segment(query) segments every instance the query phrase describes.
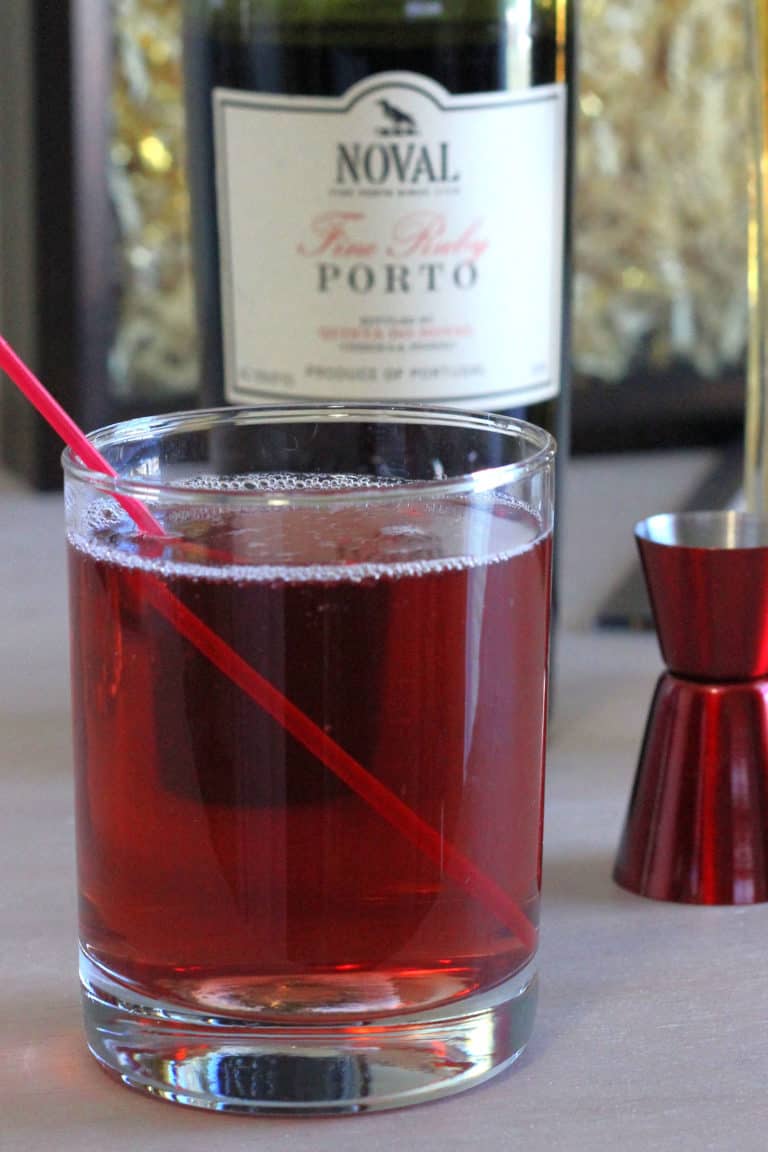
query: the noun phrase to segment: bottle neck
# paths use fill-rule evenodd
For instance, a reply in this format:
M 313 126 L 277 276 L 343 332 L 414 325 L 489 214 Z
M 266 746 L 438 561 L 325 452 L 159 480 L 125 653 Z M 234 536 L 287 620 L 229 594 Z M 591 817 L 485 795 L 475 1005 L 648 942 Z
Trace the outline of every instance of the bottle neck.
M 326 27 L 355 28 L 362 34 L 379 27 L 407 26 L 410 35 L 422 30 L 425 36 L 434 36 L 436 26 L 440 26 L 442 36 L 446 27 L 455 26 L 464 29 L 487 24 L 524 27 L 532 38 L 550 27 L 565 44 L 567 0 L 425 0 L 214 0 L 183 0 L 186 21 L 197 26 L 215 26 L 220 32 L 226 29 L 237 38 L 252 37 L 256 30 L 279 27 L 283 36 L 291 28 L 322 25 Z

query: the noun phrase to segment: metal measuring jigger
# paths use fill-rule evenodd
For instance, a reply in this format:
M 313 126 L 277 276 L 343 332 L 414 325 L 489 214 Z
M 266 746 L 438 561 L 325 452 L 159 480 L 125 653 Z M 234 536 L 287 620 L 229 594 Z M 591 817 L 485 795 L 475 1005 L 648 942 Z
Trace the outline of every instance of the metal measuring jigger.
M 749 904 L 768 900 L 768 519 L 737 512 L 704 512 L 654 516 L 637 524 L 635 531 L 662 653 L 668 670 L 659 680 L 652 703 L 614 872 L 620 886 L 653 899 L 702 904 Z

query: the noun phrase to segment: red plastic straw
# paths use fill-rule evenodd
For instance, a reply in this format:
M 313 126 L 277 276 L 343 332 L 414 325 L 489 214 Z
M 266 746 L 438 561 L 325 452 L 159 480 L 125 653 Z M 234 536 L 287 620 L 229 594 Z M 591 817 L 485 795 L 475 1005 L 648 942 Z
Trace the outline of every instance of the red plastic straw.
M 27 398 L 86 467 L 115 478 L 117 473 L 101 454 L 96 450 L 65 410 L 24 363 L 7 342 L 0 335 L 0 367 Z M 143 533 L 162 536 L 166 534 L 163 528 L 140 501 L 130 497 L 114 493 L 117 500 Z
M 507 892 L 361 765 L 309 717 L 280 692 L 170 591 L 160 578 L 152 577 L 147 583 L 151 605 L 213 665 L 217 668 L 373 809 L 443 871 L 458 887 L 467 888 L 508 928 L 516 934 L 526 952 L 534 950 L 537 931 Z M 87 467 L 114 477 L 116 473 L 63 409 L 0 336 L 0 366 Z M 167 533 L 138 500 L 114 494 L 142 532 L 163 536 Z
M 242 658 L 159 580 L 154 580 L 149 597 L 157 611 L 216 667 L 330 770 L 421 851 L 460 887 L 469 887 L 502 923 L 514 931 L 528 950 L 535 944 L 535 930 L 514 901 L 503 889 L 367 770 L 312 720 Z

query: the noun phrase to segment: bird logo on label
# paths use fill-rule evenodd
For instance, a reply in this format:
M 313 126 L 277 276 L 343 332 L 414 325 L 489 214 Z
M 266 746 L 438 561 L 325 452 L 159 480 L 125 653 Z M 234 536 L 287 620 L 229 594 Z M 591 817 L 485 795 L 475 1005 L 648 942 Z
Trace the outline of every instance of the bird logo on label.
M 378 134 L 384 136 L 394 135 L 398 136 L 418 134 L 418 127 L 413 117 L 386 99 L 378 99 L 378 103 L 387 122 L 386 126 L 377 129 Z

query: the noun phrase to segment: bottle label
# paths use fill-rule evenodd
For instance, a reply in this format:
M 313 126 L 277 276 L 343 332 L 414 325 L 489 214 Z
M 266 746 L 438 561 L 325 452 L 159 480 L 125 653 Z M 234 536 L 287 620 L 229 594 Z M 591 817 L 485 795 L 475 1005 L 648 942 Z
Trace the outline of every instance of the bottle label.
M 559 392 L 564 191 L 565 89 L 559 84 L 520 91 L 453 96 L 429 78 L 409 73 L 382 73 L 353 86 L 342 98 L 286 97 L 218 88 L 213 92 L 224 334 L 227 401 L 340 399 L 443 403 L 475 409 L 506 409 L 546 400 Z

